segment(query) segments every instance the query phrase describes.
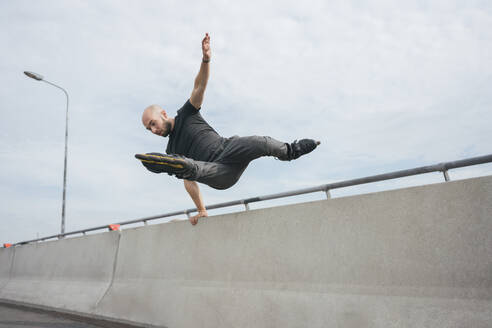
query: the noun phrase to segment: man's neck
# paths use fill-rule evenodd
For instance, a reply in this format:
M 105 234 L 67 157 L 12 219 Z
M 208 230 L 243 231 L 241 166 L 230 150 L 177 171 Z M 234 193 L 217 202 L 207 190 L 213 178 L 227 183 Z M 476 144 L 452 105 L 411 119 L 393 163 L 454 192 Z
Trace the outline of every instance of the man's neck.
M 170 119 L 171 123 L 171 133 L 174 129 L 175 121 L 175 118 L 172 118 Z

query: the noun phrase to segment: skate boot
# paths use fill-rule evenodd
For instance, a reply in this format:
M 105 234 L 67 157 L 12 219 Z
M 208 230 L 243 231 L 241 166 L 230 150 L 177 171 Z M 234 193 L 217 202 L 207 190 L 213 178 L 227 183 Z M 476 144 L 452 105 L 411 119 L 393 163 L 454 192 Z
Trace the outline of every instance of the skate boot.
M 303 155 L 307 154 L 313 151 L 320 143 L 320 141 L 316 141 L 312 139 L 302 139 L 298 141 L 296 140 L 288 146 L 289 149 L 288 160 L 293 160 L 298 158 Z
M 192 168 L 192 164 L 179 155 L 170 154 L 150 153 L 145 154 L 136 154 L 135 157 L 142 162 L 143 165 L 150 171 L 154 173 L 165 173 L 177 175 L 181 175 L 188 171 Z

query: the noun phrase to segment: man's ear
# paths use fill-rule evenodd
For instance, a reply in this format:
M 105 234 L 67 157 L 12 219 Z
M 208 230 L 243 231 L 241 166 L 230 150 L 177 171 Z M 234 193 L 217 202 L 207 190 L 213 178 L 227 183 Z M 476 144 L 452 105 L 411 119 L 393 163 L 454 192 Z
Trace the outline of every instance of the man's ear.
M 162 109 L 160 113 L 166 120 L 168 118 L 167 115 L 166 111 L 163 109 Z

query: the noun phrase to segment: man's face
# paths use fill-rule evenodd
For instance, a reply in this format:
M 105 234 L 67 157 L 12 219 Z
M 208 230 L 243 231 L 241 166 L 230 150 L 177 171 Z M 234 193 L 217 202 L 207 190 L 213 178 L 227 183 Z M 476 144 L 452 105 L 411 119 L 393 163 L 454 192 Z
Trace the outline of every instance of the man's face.
M 160 136 L 167 137 L 171 131 L 172 124 L 167 116 L 166 112 L 159 107 L 154 105 L 147 108 L 144 112 L 142 116 L 142 122 L 145 127 L 150 131 L 155 134 Z

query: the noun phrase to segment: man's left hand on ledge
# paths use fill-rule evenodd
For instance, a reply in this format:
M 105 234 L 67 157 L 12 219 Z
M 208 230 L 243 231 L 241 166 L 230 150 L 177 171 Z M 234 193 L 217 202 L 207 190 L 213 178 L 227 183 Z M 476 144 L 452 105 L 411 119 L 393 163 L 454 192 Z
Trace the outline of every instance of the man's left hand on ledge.
M 193 216 L 190 217 L 189 220 L 192 225 L 196 225 L 198 223 L 198 219 L 202 217 L 208 217 L 208 214 L 206 210 L 202 211 L 199 211 L 197 215 Z

